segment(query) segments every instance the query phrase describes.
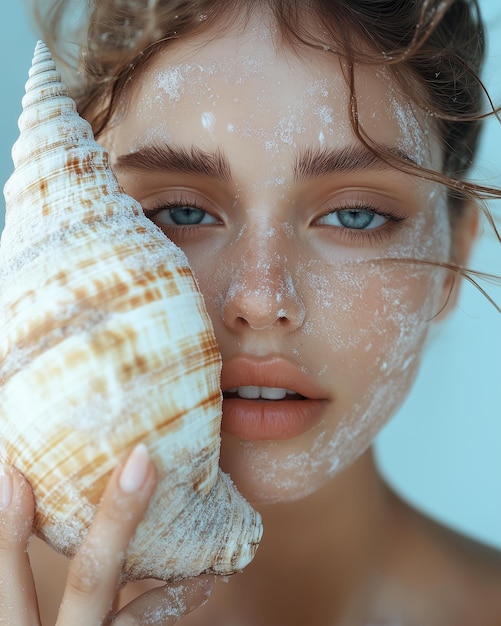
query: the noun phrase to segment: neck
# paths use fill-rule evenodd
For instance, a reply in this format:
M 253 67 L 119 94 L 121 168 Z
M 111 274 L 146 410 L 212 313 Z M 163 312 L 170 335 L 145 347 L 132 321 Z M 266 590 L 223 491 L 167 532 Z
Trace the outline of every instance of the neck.
M 298 502 L 260 507 L 264 526 L 263 540 L 253 563 L 221 589 L 225 604 L 234 603 L 239 617 L 234 623 L 242 624 L 242 615 L 248 616 L 248 624 L 314 624 L 335 623 L 343 613 L 347 599 L 353 597 L 374 566 L 385 521 L 386 490 L 377 473 L 371 451 L 368 451 L 351 466 L 342 472 L 320 491 Z

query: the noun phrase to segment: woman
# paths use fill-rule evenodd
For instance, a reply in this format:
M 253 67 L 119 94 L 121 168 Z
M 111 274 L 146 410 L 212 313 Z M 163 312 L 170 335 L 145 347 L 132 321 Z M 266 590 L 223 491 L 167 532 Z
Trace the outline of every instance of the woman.
M 222 388 L 224 395 L 221 465 L 263 517 L 265 536 L 254 562 L 226 585 L 217 584 L 208 603 L 185 618 L 184 614 L 205 600 L 213 582 L 204 578 L 150 591 L 134 600 L 149 584 L 126 587 L 115 602 L 116 616 L 109 614 L 120 562 L 108 556 L 122 554 L 154 486 L 154 471 L 143 449 L 136 450 L 112 478 L 91 533 L 72 564 L 58 623 L 173 624 L 291 625 L 496 624 L 501 620 L 501 557 L 444 529 L 410 508 L 389 490 L 376 471 L 369 444 L 409 393 L 430 327 L 452 309 L 476 232 L 480 196 L 501 194 L 464 181 L 474 155 L 482 111 L 482 89 L 477 77 L 482 57 L 482 29 L 475 2 L 269 2 L 114 3 L 101 1 L 93 12 L 84 59 L 86 82 L 75 93 L 81 111 L 109 151 L 118 182 L 142 204 L 145 214 L 187 253 L 204 296 L 223 358 Z M 6 469 L 2 528 L 7 547 L 3 566 L 5 619 L 33 624 L 36 604 L 23 551 L 29 533 L 30 497 L 22 478 Z M 56 11 L 50 28 L 56 32 L 64 14 Z M 123 510 L 131 511 L 130 524 L 120 524 Z

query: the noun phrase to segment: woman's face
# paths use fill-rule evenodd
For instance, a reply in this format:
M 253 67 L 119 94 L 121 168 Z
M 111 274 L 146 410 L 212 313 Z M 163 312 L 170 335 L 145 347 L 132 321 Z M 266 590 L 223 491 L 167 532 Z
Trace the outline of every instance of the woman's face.
M 102 140 L 111 152 L 113 169 L 124 188 L 142 204 L 145 212 L 188 256 L 212 319 L 223 360 L 222 466 L 252 503 L 298 499 L 320 488 L 329 478 L 360 455 L 402 401 L 414 377 L 430 322 L 446 301 L 448 278 L 444 271 L 430 266 L 394 261 L 403 258 L 442 261 L 449 259 L 451 239 L 443 192 L 439 186 L 392 169 L 366 151 L 351 131 L 347 88 L 339 58 L 328 52 L 303 48 L 299 54 L 275 43 L 273 31 L 262 21 L 252 21 L 246 29 L 203 42 L 176 42 L 160 53 L 137 80 L 130 99 Z M 439 155 L 430 129 L 406 101 L 384 69 L 358 67 L 356 82 L 360 122 L 372 138 L 421 164 L 437 168 Z

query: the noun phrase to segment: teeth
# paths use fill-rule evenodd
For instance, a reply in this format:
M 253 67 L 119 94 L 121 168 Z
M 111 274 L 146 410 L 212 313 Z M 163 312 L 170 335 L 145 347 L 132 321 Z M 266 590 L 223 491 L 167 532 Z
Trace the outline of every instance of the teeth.
M 265 399 L 274 400 L 280 400 L 285 398 L 287 394 L 287 389 L 275 388 L 261 387 L 261 397 Z
M 256 386 L 242 386 L 237 389 L 237 393 L 241 398 L 250 399 L 258 399 L 261 394 L 261 388 Z
M 281 400 L 285 398 L 287 394 L 293 395 L 297 392 L 281 388 L 277 388 L 253 386 L 241 386 L 241 387 L 229 389 L 228 393 L 237 393 L 239 397 L 246 399 L 256 399 L 261 398 L 269 400 Z

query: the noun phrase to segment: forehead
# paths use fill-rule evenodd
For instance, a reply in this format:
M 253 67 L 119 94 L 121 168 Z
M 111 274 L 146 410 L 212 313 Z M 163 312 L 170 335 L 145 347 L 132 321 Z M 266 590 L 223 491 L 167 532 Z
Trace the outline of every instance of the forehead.
M 338 56 L 327 50 L 319 50 L 303 45 L 296 49 L 281 42 L 274 27 L 258 16 L 244 26 L 223 31 L 219 37 L 213 33 L 172 43 L 160 51 L 137 79 L 131 95 L 129 111 L 134 122 L 132 149 L 155 139 L 170 142 L 190 142 L 198 144 L 213 144 L 216 137 L 236 138 L 240 141 L 260 142 L 271 151 L 295 147 L 299 144 L 325 144 L 347 145 L 356 141 L 350 121 L 350 95 L 345 76 L 347 68 Z M 400 92 L 388 69 L 375 66 L 357 66 L 355 70 L 355 88 L 359 119 L 364 129 L 372 139 L 384 145 L 396 148 L 421 165 L 432 166 L 438 154 L 425 118 Z

